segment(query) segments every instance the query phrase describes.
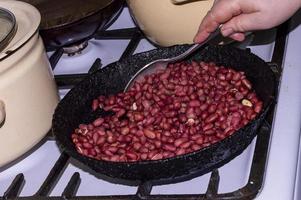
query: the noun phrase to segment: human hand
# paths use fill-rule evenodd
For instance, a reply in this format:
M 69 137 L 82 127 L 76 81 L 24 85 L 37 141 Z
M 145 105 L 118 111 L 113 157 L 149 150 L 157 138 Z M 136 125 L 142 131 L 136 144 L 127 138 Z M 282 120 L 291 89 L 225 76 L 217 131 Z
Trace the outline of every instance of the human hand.
M 292 15 L 300 8 L 301 4 L 301 0 L 231 0 L 216 0 L 211 10 L 207 14 L 204 18 L 199 27 L 199 29 L 194 39 L 194 42 L 199 43 L 205 40 L 209 35 L 212 32 L 219 26 L 222 24 L 221 31 L 224 37 L 230 37 L 235 40 L 239 41 L 243 41 L 245 39 L 244 32 L 257 30 L 261 30 L 271 28 L 276 26 L 280 24 L 286 20 Z

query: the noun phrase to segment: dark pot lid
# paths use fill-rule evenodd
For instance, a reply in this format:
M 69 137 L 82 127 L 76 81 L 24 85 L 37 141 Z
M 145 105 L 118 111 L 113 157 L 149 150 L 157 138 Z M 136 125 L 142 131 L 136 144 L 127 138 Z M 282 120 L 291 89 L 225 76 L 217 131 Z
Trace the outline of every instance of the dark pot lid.
M 21 0 L 33 5 L 40 11 L 42 18 L 40 26 L 41 29 L 48 29 L 72 23 L 85 17 L 93 14 L 111 4 L 115 0 L 62 0 L 64 1 L 58 0 Z
M 0 53 L 7 46 L 14 36 L 16 32 L 17 27 L 16 22 L 15 16 L 11 12 L 4 8 L 0 8 L 0 28 L 1 26 L 0 33 Z

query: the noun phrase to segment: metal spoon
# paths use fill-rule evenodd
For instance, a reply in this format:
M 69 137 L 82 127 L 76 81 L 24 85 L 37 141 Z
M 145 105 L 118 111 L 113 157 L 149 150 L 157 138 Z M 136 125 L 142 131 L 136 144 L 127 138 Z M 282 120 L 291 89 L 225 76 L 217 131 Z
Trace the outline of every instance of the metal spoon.
M 147 64 L 138 71 L 130 80 L 127 84 L 124 90 L 125 91 L 126 91 L 131 87 L 134 82 L 139 80 L 145 76 L 147 74 L 151 74 L 155 72 L 160 69 L 165 69 L 169 63 L 171 63 L 182 60 L 183 59 L 203 46 L 208 42 L 210 41 L 211 44 L 218 44 L 222 42 L 225 38 L 222 35 L 220 31 L 220 27 L 219 27 L 212 33 L 210 35 L 206 40 L 201 43 L 197 44 L 194 45 L 187 50 L 183 53 L 177 56 L 171 58 L 161 59 L 155 60 Z M 230 41 L 234 41 L 230 39 L 227 43 Z

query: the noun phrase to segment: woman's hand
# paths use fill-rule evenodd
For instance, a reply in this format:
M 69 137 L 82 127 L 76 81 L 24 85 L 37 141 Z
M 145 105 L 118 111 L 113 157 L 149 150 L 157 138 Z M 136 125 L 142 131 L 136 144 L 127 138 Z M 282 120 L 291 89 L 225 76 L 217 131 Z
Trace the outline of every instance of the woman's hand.
M 194 42 L 198 43 L 204 41 L 209 35 L 212 32 L 220 25 L 222 24 L 221 31 L 224 37 L 230 37 L 236 40 L 241 41 L 245 39 L 244 32 L 250 31 L 266 29 L 274 27 L 280 24 L 286 20 L 296 12 L 300 8 L 301 4 L 301 0 L 216 0 L 211 10 L 207 14 L 204 18 L 199 27 L 198 33 L 195 35 Z

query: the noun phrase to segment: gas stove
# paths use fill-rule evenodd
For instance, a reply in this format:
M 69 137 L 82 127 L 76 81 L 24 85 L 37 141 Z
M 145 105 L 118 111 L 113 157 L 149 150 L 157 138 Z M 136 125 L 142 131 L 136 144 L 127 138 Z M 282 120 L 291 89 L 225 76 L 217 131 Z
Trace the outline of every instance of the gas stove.
M 271 199 L 276 200 L 301 199 L 301 193 L 297 191 L 300 186 L 299 163 L 300 124 L 301 98 L 301 90 L 298 83 L 301 79 L 301 73 L 299 53 L 301 49 L 300 41 L 301 27 L 296 26 L 297 21 L 301 17 L 297 14 L 291 21 L 276 29 L 260 33 L 256 44 L 256 36 L 253 41 L 248 47 L 252 52 L 268 62 L 276 76 L 280 76 L 279 89 L 279 97 L 273 110 L 266 119 L 256 138 L 243 153 L 225 165 L 209 173 L 191 180 L 173 184 L 161 185 L 154 185 L 150 182 L 145 182 L 137 186 L 129 186 L 112 183 L 97 177 L 84 166 L 59 150 L 50 132 L 37 146 L 16 162 L 4 169 L 0 169 L 0 199 L 12 199 L 16 197 L 24 199 L 124 199 L 225 199 Z M 71 56 L 63 53 L 63 49 L 55 52 L 48 52 L 49 59 L 55 76 L 61 98 L 75 85 L 92 72 L 103 67 L 108 64 L 136 53 L 150 50 L 156 48 L 143 37 L 143 35 L 133 22 L 126 6 L 118 19 L 108 30 L 99 32 L 95 36 L 82 51 Z M 297 27 L 286 35 L 287 27 Z M 261 40 L 268 34 L 269 38 L 273 39 Z

